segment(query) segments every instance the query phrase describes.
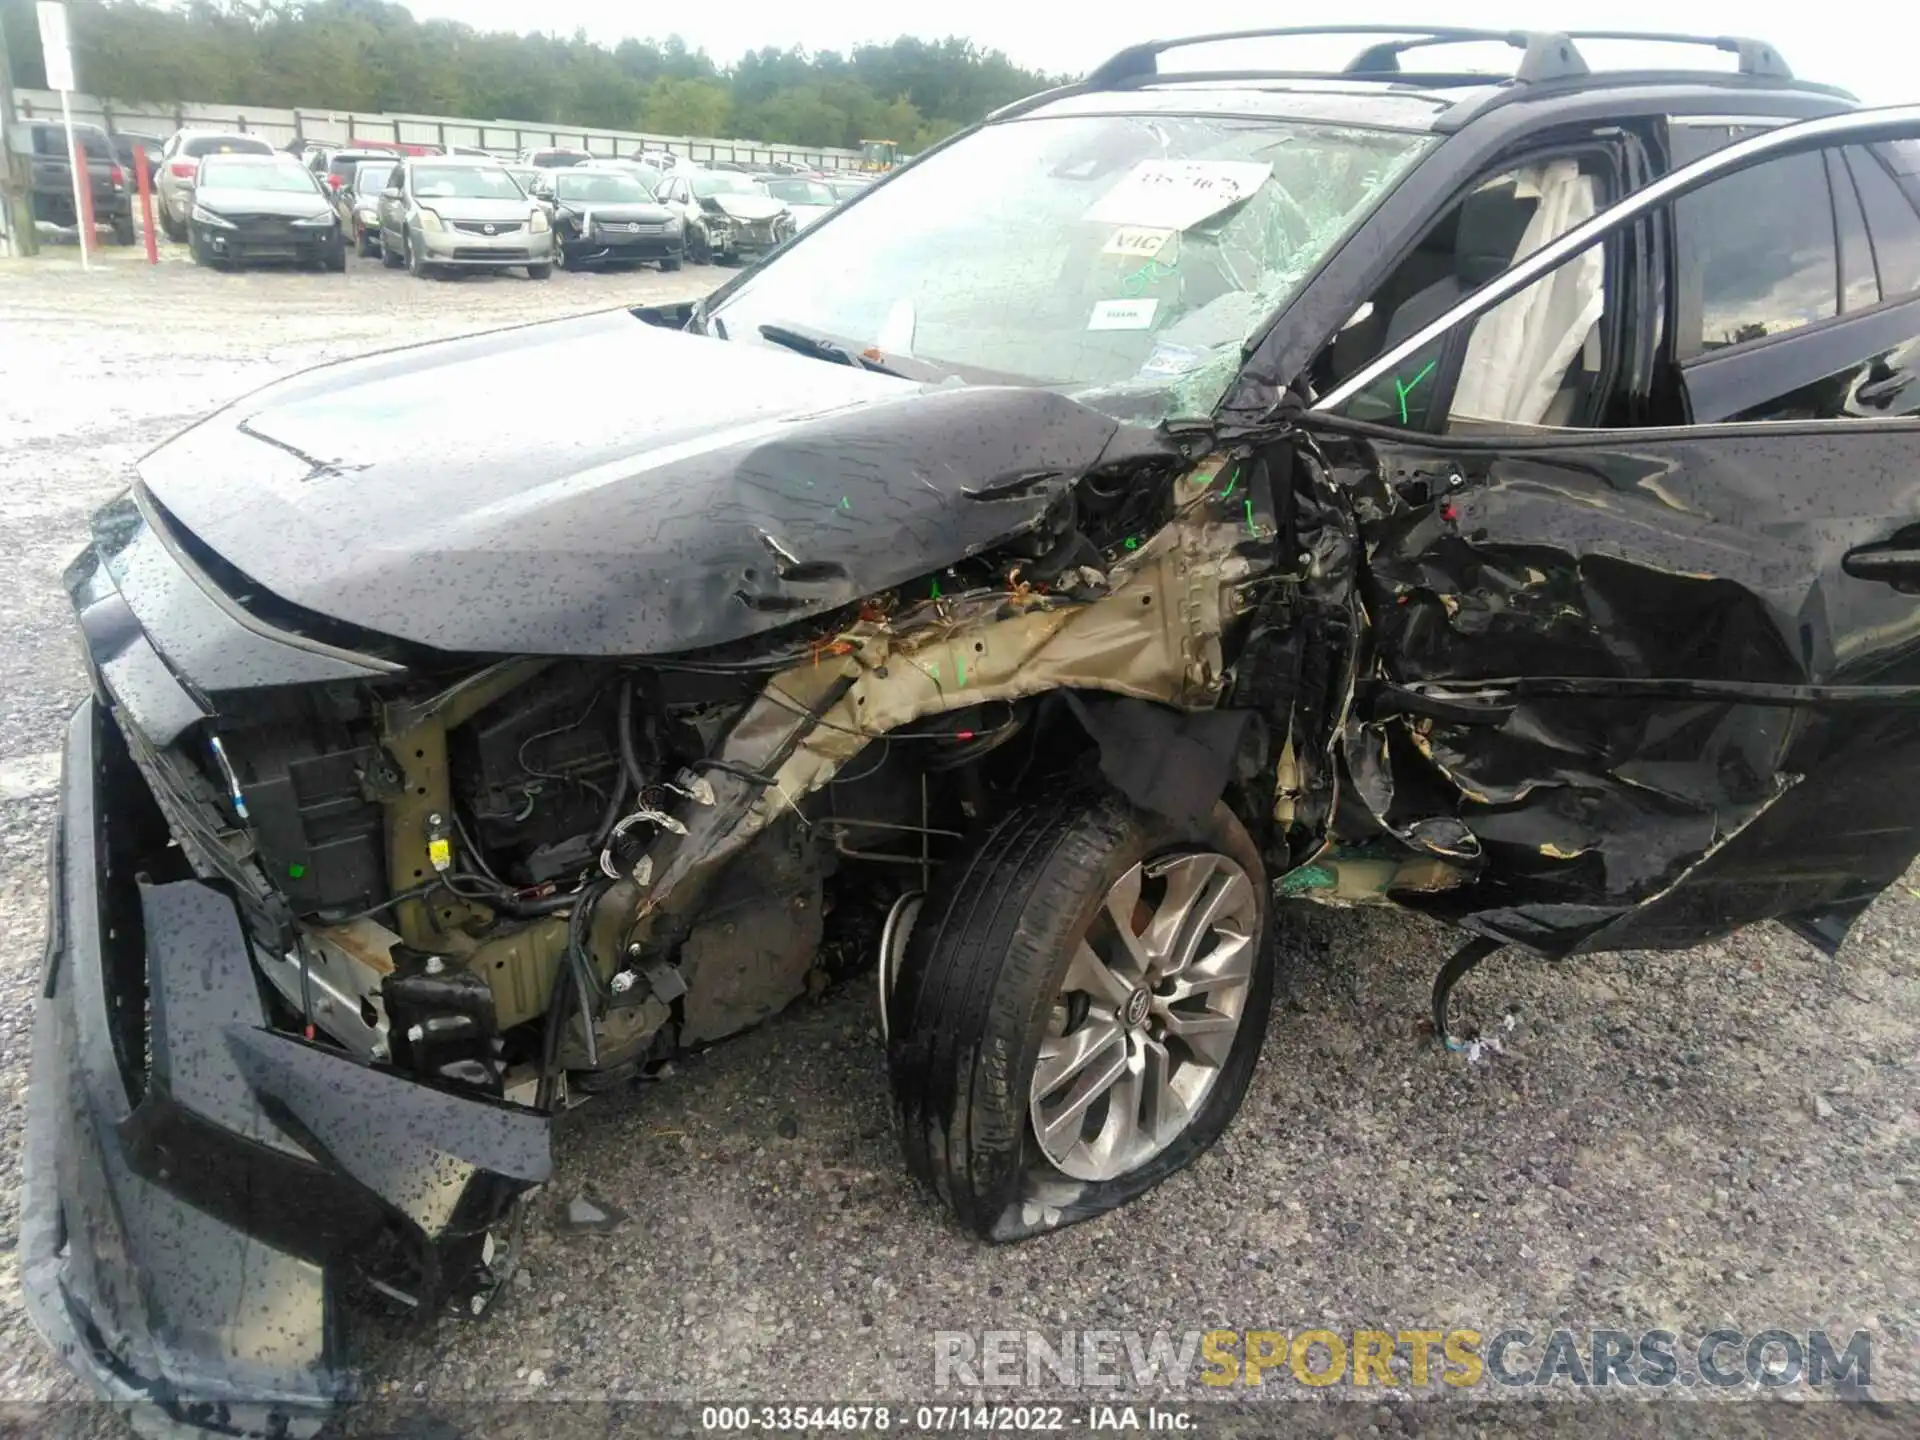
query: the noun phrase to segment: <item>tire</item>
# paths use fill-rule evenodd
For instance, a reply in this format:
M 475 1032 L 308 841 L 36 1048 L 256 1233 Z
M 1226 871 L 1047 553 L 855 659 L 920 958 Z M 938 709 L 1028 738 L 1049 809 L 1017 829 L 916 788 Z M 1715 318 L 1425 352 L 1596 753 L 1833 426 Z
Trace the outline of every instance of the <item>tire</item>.
M 552 264 L 538 264 L 526 266 L 526 274 L 530 280 L 541 281 L 550 279 L 554 268 Z
M 695 230 L 689 233 L 687 241 L 687 256 L 695 265 L 707 265 L 712 263 L 713 256 L 710 241 L 704 232 Z
M 221 263 L 213 254 L 200 235 L 190 229 L 188 233 L 188 243 L 191 257 L 195 265 L 205 268 L 220 268 Z
M 682 269 L 683 259 L 682 255 L 670 255 L 663 258 L 660 263 L 662 271 L 667 273 L 676 272 Z
M 405 257 L 391 249 L 387 244 L 383 230 L 378 241 L 381 259 L 384 267 L 390 269 L 396 269 L 405 264 Z
M 169 217 L 164 206 L 157 205 L 158 221 L 161 231 L 168 240 L 174 243 L 182 243 L 188 239 L 186 231 Z
M 132 216 L 115 218 L 111 223 L 110 230 L 111 238 L 115 244 L 123 246 L 133 246 L 138 240 Z
M 888 1063 L 906 1165 L 973 1232 L 993 1242 L 1025 1238 L 1106 1212 L 1133 1199 L 1197 1158 L 1222 1132 L 1243 1100 L 1266 1029 L 1274 982 L 1267 881 L 1256 846 L 1223 803 L 1198 825 L 1182 826 L 1135 810 L 1112 793 L 1081 790 L 1019 808 L 992 827 L 965 859 L 950 865 L 920 910 L 888 1006 Z M 1205 899 L 1223 914 L 1225 927 L 1204 926 L 1186 969 L 1147 970 L 1136 985 L 1097 957 L 1138 955 L 1111 923 L 1105 902 L 1117 891 L 1130 919 L 1146 911 L 1169 924 Z M 1128 1086 L 1149 1083 L 1156 1046 L 1170 1104 L 1153 1133 L 1126 1125 Z M 1043 1052 L 1060 1078 L 1039 1097 L 1032 1093 Z M 1066 1066 L 1076 1036 L 1090 1038 L 1085 1068 Z M 1199 1048 L 1177 1034 L 1213 1021 Z M 1174 885 L 1197 886 L 1193 905 L 1177 906 Z M 1095 1003 L 1085 983 L 1091 972 L 1111 999 Z M 1082 1087 L 1101 1096 L 1073 1117 Z M 1104 1091 L 1090 1083 L 1102 1072 L 1122 1078 Z M 1047 1121 L 1051 1145 L 1041 1140 L 1036 1115 Z M 1196 979 L 1209 982 L 1204 992 L 1182 993 Z M 1083 968 L 1082 949 L 1096 957 L 1092 970 Z
M 347 257 L 344 238 L 323 258 L 323 267 L 327 272 L 339 274 L 344 273 L 347 268 Z
M 410 275 L 416 279 L 431 278 L 432 270 L 420 256 L 419 251 L 412 245 L 410 235 L 405 242 L 405 263 Z
M 381 253 L 377 239 L 370 239 L 363 228 L 356 227 L 356 246 L 358 255 L 362 258 L 371 258 Z

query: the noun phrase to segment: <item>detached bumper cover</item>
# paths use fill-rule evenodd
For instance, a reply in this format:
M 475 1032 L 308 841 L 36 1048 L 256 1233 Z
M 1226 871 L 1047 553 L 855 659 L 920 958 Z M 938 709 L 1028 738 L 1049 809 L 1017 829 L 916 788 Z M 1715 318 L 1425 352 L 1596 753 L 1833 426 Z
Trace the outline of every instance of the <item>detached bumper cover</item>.
M 426 1252 L 468 1248 L 510 1197 L 550 1173 L 546 1119 L 531 1111 L 437 1091 L 269 1029 L 247 942 L 231 900 L 199 880 L 140 886 L 125 872 L 126 830 L 153 806 L 112 720 L 90 699 L 71 722 L 54 859 L 47 969 L 37 1007 L 23 1172 L 20 1272 L 30 1318 L 67 1364 L 106 1398 L 144 1404 L 173 1422 L 220 1435 L 309 1432 L 353 1384 L 343 1360 L 340 1292 L 345 1263 L 384 1233 L 401 1233 Z

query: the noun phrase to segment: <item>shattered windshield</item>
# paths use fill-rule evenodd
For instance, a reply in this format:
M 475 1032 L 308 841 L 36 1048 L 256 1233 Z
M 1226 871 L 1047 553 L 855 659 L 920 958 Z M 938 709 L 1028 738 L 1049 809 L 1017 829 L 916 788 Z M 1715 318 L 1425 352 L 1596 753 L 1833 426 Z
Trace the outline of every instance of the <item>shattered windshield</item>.
M 762 195 L 766 193 L 759 184 L 744 176 L 723 172 L 709 172 L 696 175 L 692 178 L 691 187 L 695 196 L 702 198 L 724 194 Z
M 772 179 L 762 182 L 767 192 L 777 199 L 790 204 L 818 206 L 831 206 L 837 202 L 833 191 L 823 183 L 808 179 Z
M 1431 137 L 1390 131 L 1274 120 L 1143 115 L 1051 118 L 995 125 L 913 166 L 752 276 L 714 312 L 731 337 L 757 336 L 762 325 L 796 329 L 984 378 L 1021 380 L 1057 388 L 1113 415 L 1148 422 L 1210 414 L 1239 366 L 1242 346 L 1433 143 Z

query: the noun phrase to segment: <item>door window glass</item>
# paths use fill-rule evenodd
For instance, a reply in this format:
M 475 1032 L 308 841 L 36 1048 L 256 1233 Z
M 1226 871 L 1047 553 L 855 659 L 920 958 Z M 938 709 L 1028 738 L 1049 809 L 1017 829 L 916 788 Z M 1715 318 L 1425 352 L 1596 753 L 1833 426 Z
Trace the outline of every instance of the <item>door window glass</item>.
M 1682 198 L 1674 205 L 1682 263 L 1681 293 L 1684 307 L 1680 342 L 1683 357 L 1780 333 L 1836 315 L 1838 259 L 1833 209 L 1821 155 L 1807 152 L 1767 162 L 1730 174 Z

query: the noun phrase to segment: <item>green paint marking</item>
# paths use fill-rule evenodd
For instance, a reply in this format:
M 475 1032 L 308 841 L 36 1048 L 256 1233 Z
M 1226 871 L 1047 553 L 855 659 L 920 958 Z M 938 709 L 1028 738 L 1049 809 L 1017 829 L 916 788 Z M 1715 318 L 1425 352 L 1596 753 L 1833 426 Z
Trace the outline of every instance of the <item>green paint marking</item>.
M 1437 359 L 1428 362 L 1404 387 L 1396 376 L 1394 380 L 1399 406 L 1401 424 L 1409 423 L 1409 415 L 1407 401 L 1410 394 L 1433 370 L 1437 363 Z
M 1226 488 L 1222 494 L 1222 500 L 1229 500 L 1237 487 L 1238 477 L 1237 471 L 1230 479 Z
M 966 684 L 966 671 L 964 655 L 958 655 L 955 659 L 956 685 L 962 687 Z
M 1259 531 L 1254 518 L 1252 502 L 1250 498 L 1245 502 L 1245 511 L 1248 529 L 1250 534 L 1258 535 Z
M 306 871 L 306 867 L 302 864 L 296 862 L 288 864 L 288 874 L 290 878 L 299 879 L 305 875 Z
M 1311 890 L 1331 887 L 1335 882 L 1335 875 L 1330 871 L 1317 865 L 1305 865 L 1289 873 L 1281 879 L 1279 888 L 1282 894 L 1291 895 Z
M 841 498 L 839 508 L 844 511 L 850 511 L 850 503 L 848 497 L 843 495 Z
M 1123 543 L 1123 548 L 1128 551 L 1132 551 L 1137 549 L 1139 544 L 1138 538 L 1133 536 L 1127 536 Z
M 942 592 L 936 577 L 931 582 L 930 598 L 935 599 L 942 598 Z
M 923 670 L 937 686 L 940 682 L 940 667 L 937 661 L 922 665 Z

